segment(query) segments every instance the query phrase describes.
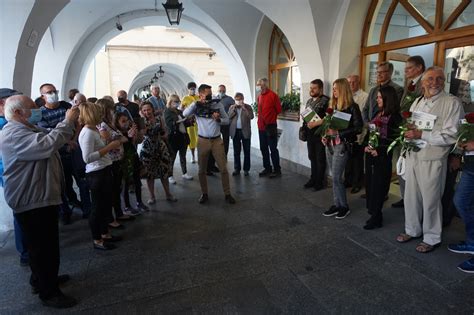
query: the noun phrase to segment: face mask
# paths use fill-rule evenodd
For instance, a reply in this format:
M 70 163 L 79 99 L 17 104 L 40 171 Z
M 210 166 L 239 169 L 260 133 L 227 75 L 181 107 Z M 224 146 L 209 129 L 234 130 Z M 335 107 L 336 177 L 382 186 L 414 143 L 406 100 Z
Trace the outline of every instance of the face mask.
M 261 86 L 256 86 L 256 92 L 259 93 L 260 93 L 262 89 L 261 90 Z
M 225 93 L 223 92 L 219 92 L 218 94 L 219 98 L 223 98 L 225 95 Z
M 208 94 L 207 96 L 206 94 L 206 100 L 208 101 L 212 100 L 212 94 Z
M 44 94 L 44 95 L 46 98 L 46 102 L 50 104 L 55 103 L 57 103 L 59 99 L 57 93 L 53 93 L 49 94 Z
M 196 92 L 196 90 L 194 89 L 189 89 L 189 94 L 194 96 Z
M 243 100 L 240 100 L 236 101 L 236 104 L 240 106 L 243 105 Z
M 123 97 L 118 97 L 118 101 L 121 103 L 124 103 L 125 102 L 125 98 Z
M 3 127 L 7 124 L 7 120 L 4 118 L 6 117 L 0 116 L 0 130 L 4 128 Z
M 34 125 L 35 125 L 39 122 L 40 122 L 42 118 L 42 114 L 41 109 L 31 109 L 31 115 L 28 119 L 28 122 Z
M 181 104 L 180 102 L 174 102 L 173 104 L 175 108 L 179 108 Z

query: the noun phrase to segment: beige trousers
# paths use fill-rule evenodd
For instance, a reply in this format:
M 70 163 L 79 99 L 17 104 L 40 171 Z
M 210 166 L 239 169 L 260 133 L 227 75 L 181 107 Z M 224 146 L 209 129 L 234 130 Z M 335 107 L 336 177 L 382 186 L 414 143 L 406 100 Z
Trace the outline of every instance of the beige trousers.
M 411 152 L 407 154 L 405 171 L 406 181 L 404 201 L 405 207 L 405 230 L 407 234 L 413 237 L 418 237 L 423 235 L 423 242 L 431 245 L 435 245 L 441 242 L 442 224 L 442 207 L 441 200 L 444 190 L 447 167 L 447 159 L 439 160 L 419 160 L 416 153 Z
M 227 159 L 224 148 L 224 143 L 221 137 L 214 139 L 207 139 L 199 137 L 198 139 L 197 148 L 198 152 L 199 178 L 202 194 L 208 194 L 207 177 L 207 167 L 209 156 L 212 153 L 217 163 L 221 176 L 223 190 L 225 195 L 229 195 L 230 193 L 229 174 L 227 168 Z

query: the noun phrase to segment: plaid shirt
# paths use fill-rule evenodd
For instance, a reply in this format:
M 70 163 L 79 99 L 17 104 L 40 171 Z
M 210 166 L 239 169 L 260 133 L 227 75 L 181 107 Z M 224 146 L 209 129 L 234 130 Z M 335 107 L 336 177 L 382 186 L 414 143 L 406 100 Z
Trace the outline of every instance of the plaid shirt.
M 43 106 L 40 108 L 42 113 L 42 117 L 41 121 L 37 124 L 38 126 L 49 130 L 55 128 L 58 123 L 63 121 L 65 118 L 65 116 L 67 109 L 71 108 L 71 106 L 68 102 L 61 101 L 58 107 L 54 109 L 50 109 Z

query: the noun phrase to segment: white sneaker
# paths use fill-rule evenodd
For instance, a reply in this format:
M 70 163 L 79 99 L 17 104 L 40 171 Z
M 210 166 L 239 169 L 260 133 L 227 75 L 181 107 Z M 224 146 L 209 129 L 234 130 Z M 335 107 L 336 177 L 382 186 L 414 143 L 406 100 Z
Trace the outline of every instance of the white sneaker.
M 170 176 L 168 179 L 169 183 L 172 184 L 176 184 L 176 181 L 173 176 Z
M 183 179 L 188 180 L 193 180 L 193 176 L 189 175 L 186 173 L 187 174 L 183 174 L 182 177 Z

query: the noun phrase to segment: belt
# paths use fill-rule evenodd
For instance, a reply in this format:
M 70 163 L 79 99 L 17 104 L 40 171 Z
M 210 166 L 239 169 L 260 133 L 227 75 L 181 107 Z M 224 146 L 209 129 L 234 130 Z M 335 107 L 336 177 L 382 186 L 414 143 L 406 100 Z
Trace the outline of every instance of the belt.
M 221 135 L 220 135 L 213 137 L 207 137 L 199 135 L 197 136 L 204 139 L 212 140 L 217 139 L 221 137 Z

